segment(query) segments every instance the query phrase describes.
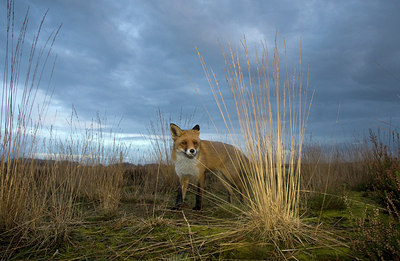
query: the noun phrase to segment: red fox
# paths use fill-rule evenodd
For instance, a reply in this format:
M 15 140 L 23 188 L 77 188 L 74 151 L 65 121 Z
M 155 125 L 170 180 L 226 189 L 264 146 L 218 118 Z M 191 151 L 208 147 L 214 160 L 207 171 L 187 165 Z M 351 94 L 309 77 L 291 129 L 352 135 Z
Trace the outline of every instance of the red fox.
M 202 206 L 202 198 L 204 190 L 205 176 L 206 171 L 221 173 L 226 182 L 223 182 L 228 191 L 228 202 L 233 192 L 231 186 L 225 183 L 229 183 L 236 186 L 241 193 L 242 200 L 244 191 L 242 180 L 240 173 L 243 168 L 244 164 L 247 160 L 246 156 L 238 149 L 234 146 L 220 142 L 201 140 L 199 139 L 200 129 L 199 125 L 194 126 L 191 130 L 183 130 L 171 122 L 170 127 L 172 138 L 174 142 L 172 152 L 172 159 L 175 165 L 175 170 L 180 180 L 180 184 L 176 200 L 176 206 L 172 209 L 177 209 L 181 207 L 184 201 L 189 182 L 193 183 L 197 182 L 196 204 L 193 210 L 200 210 Z

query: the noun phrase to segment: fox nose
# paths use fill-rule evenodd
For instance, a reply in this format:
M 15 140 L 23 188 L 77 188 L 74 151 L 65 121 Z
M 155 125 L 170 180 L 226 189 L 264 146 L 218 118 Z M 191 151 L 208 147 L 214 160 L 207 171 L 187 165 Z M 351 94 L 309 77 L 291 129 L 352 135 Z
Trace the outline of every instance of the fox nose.
M 190 149 L 190 153 L 194 154 L 193 153 L 196 151 L 194 149 Z

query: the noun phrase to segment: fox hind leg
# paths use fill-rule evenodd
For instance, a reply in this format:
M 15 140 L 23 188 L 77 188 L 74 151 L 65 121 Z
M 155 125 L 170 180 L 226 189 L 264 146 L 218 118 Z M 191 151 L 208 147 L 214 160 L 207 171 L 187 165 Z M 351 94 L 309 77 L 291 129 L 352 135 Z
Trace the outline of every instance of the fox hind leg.
M 238 192 L 239 194 L 239 198 L 241 203 L 244 203 L 244 196 L 245 191 L 243 182 L 243 178 L 240 177 L 241 173 L 238 168 L 239 167 L 230 166 L 224 171 L 224 175 L 228 181 L 226 185 L 226 187 L 228 191 L 228 202 L 231 203 L 231 198 L 234 194 L 234 190 Z
M 224 169 L 222 172 L 224 179 L 222 180 L 223 184 L 225 187 L 227 191 L 228 196 L 227 198 L 227 202 L 230 203 L 232 202 L 232 196 L 234 195 L 233 188 L 233 183 L 234 185 L 232 178 L 228 169 Z

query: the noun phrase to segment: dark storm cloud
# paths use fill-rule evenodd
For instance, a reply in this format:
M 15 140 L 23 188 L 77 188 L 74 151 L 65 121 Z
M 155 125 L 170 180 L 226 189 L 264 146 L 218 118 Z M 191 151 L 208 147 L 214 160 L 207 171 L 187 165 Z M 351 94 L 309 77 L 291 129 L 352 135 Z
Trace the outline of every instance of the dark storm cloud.
M 388 121 L 399 127 L 400 102 L 397 96 L 400 92 L 400 35 L 398 31 L 400 23 L 400 5 L 393 1 L 181 1 L 50 1 L 17 2 L 20 11 L 30 5 L 32 21 L 38 20 L 49 7 L 46 25 L 50 31 L 62 22 L 63 26 L 54 48 L 58 56 L 54 80 L 56 88 L 54 97 L 65 111 L 73 104 L 84 117 L 91 117 L 97 112 L 107 111 L 108 115 L 123 116 L 122 128 L 131 133 L 142 133 L 150 120 L 155 117 L 158 106 L 175 120 L 182 111 L 187 114 L 197 108 L 196 122 L 209 126 L 209 120 L 202 103 L 187 76 L 193 81 L 214 118 L 220 119 L 195 49 L 197 45 L 209 68 L 214 70 L 219 81 L 225 84 L 224 65 L 219 42 L 225 47 L 227 42 L 231 41 L 233 48 L 239 48 L 244 34 L 251 52 L 261 41 L 266 40 L 271 58 L 274 38 L 278 31 L 278 45 L 283 55 L 283 36 L 286 41 L 289 64 L 297 65 L 299 60 L 300 38 L 302 43 L 302 69 L 306 74 L 306 67 L 310 65 L 310 90 L 316 90 L 308 126 L 313 135 L 322 139 L 332 136 L 331 131 L 336 128 L 339 136 L 352 138 L 354 130 L 362 130 L 374 125 L 379 120 Z M 335 122 L 339 111 L 339 120 Z

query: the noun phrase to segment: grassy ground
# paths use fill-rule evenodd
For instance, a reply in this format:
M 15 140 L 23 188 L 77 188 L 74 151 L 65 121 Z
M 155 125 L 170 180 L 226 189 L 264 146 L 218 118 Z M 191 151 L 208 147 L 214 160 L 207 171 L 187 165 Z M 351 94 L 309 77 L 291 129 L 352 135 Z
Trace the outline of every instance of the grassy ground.
M 321 197 L 310 197 L 309 203 L 316 203 L 311 207 L 303 208 L 303 217 L 305 222 L 314 226 L 319 233 L 324 233 L 338 240 L 339 244 L 311 243 L 304 242 L 293 249 L 281 249 L 281 257 L 273 246 L 259 238 L 254 237 L 251 231 L 242 231 L 232 224 L 240 222 L 240 214 L 236 212 L 234 207 L 228 204 L 215 205 L 212 199 L 205 200 L 203 211 L 193 211 L 189 207 L 179 211 L 170 210 L 175 198 L 175 193 L 159 193 L 155 195 L 139 193 L 135 193 L 138 188 L 130 186 L 124 188 L 124 194 L 117 211 L 109 213 L 96 209 L 87 203 L 82 206 L 82 219 L 71 227 L 68 239 L 60 242 L 52 247 L 39 250 L 35 247 L 23 247 L 7 258 L 14 260 L 25 259 L 48 260 L 146 260 L 150 259 L 179 260 L 197 259 L 202 260 L 262 260 L 283 258 L 303 260 L 353 260 L 357 257 L 357 253 L 353 252 L 350 242 L 356 235 L 354 217 L 360 217 L 366 208 L 372 208 L 375 203 L 370 199 L 362 196 L 361 192 L 350 191 L 346 192 L 346 206 L 337 204 L 325 209 L 318 208 Z M 194 205 L 193 195 L 189 195 L 189 205 Z

